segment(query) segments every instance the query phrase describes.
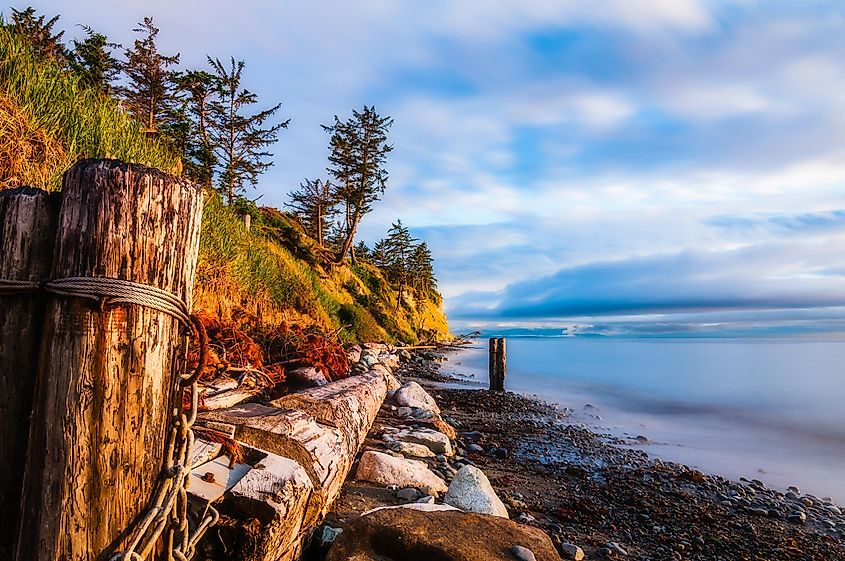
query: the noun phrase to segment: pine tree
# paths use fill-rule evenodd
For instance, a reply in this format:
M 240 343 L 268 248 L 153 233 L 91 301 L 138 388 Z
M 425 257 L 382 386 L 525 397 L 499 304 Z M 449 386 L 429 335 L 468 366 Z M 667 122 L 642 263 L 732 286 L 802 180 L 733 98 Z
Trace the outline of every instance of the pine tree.
M 21 11 L 12 8 L 12 28 L 14 32 L 26 38 L 37 55 L 64 63 L 67 59 L 67 53 L 65 47 L 61 41 L 64 31 L 53 34 L 53 28 L 60 18 L 59 14 L 45 21 L 46 15 L 37 15 L 36 10 L 31 6 Z
M 436 280 L 433 270 L 433 262 L 432 255 L 430 250 L 424 241 L 415 246 L 410 255 L 408 268 L 409 270 L 410 284 L 419 295 L 427 298 L 431 292 L 436 288 Z
M 217 81 L 217 98 L 209 105 L 209 132 L 217 161 L 216 169 L 219 174 L 219 186 L 231 205 L 248 184 L 254 186 L 257 182 L 259 175 L 273 164 L 266 159 L 273 156 L 266 148 L 277 140 L 279 130 L 288 127 L 289 119 L 263 129 L 265 123 L 282 107 L 280 103 L 266 110 L 253 114 L 244 114 L 245 110 L 258 102 L 257 95 L 240 86 L 245 63 L 232 58 L 229 69 L 218 60 L 209 57 L 208 61 L 212 67 Z
M 393 223 L 384 241 L 384 248 L 386 264 L 385 268 L 388 279 L 398 286 L 397 307 L 401 304 L 406 286 L 409 280 L 410 266 L 410 257 L 414 249 L 416 240 L 411 236 L 409 230 L 399 221 Z
M 217 80 L 215 76 L 203 70 L 193 70 L 182 73 L 176 80 L 178 91 L 182 94 L 180 112 L 185 122 L 186 137 L 184 144 L 183 159 L 186 176 L 210 189 L 213 184 L 214 169 L 217 162 L 209 131 L 209 118 L 212 101 L 218 90 Z
M 362 260 L 370 260 L 372 256 L 372 252 L 365 242 L 362 240 L 355 245 L 355 253 L 357 257 Z
M 90 26 L 81 26 L 87 36 L 81 41 L 74 39 L 72 43 L 72 49 L 69 55 L 71 69 L 82 79 L 86 85 L 97 88 L 107 94 L 110 90 L 112 84 L 120 72 L 120 63 L 112 54 L 112 49 L 121 48 L 119 44 L 109 42 L 106 36 L 96 32 Z
M 332 126 L 322 126 L 326 132 L 330 133 L 329 158 L 330 165 L 327 169 L 336 180 L 336 195 L 344 208 L 345 220 L 345 233 L 343 242 L 338 253 L 337 260 L 342 261 L 351 251 L 359 223 L 362 217 L 372 210 L 372 204 L 378 200 L 385 190 L 388 177 L 388 173 L 385 167 L 387 155 L 394 149 L 387 142 L 387 134 L 394 121 L 391 117 L 381 117 L 373 107 L 364 106 L 361 111 L 353 111 L 353 116 L 343 123 L 336 115 Z
M 386 241 L 382 239 L 377 242 L 374 246 L 371 253 L 371 257 L 373 264 L 383 270 L 386 270 L 389 264 L 387 254 L 386 245 Z
M 159 30 L 154 24 L 152 18 L 146 17 L 133 32 L 142 34 L 141 38 L 135 40 L 132 48 L 125 50 L 125 62 L 123 68 L 128 84 L 117 89 L 128 111 L 145 126 L 148 133 L 157 133 L 167 129 L 174 119 L 175 101 L 174 88 L 175 72 L 168 69 L 179 62 L 179 54 L 168 56 L 160 54 L 156 45 L 156 40 Z
M 306 232 L 318 242 L 321 247 L 325 244 L 325 234 L 328 230 L 332 218 L 337 214 L 336 203 L 333 187 L 328 181 L 306 179 L 300 186 L 300 190 L 288 193 L 291 200 L 287 205 L 295 213 L 306 228 Z

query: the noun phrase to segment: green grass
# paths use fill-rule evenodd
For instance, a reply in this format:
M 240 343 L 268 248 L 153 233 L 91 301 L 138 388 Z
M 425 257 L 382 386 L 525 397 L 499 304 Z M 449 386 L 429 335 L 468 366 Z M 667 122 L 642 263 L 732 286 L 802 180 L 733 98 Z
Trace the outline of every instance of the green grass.
M 113 158 L 144 164 L 173 173 L 180 170 L 179 159 L 163 141 L 147 138 L 133 120 L 121 110 L 114 99 L 82 84 L 77 76 L 64 70 L 58 63 L 38 58 L 25 41 L 5 26 L 0 26 L 0 94 L 13 102 L 18 111 L 0 113 L 6 119 L 26 119 L 29 130 L 36 130 L 52 141 L 61 144 L 61 162 L 49 162 L 50 170 L 32 169 L 37 167 L 37 159 L 20 160 L 13 152 L 17 139 L 9 138 L 10 130 L 18 130 L 14 123 L 0 123 L 4 137 L 0 143 L 0 160 L 7 168 L 11 162 L 15 170 L 0 170 L 0 177 L 14 171 L 20 183 L 53 190 L 60 188 L 62 173 L 79 159 L 92 157 Z

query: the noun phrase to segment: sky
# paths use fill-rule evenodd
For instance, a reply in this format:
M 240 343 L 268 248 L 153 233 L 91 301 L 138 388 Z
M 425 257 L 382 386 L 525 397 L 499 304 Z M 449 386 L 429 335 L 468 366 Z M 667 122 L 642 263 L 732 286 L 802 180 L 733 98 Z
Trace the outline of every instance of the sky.
M 301 180 L 325 176 L 327 135 L 319 127 L 368 103 L 394 118 L 387 193 L 361 226 L 362 237 L 372 244 L 398 218 L 433 249 L 440 287 L 453 328 L 539 326 L 584 331 L 647 325 L 782 327 L 811 326 L 845 332 L 845 64 L 845 6 L 837 0 L 614 0 L 308 1 L 249 0 L 236 6 L 220 1 L 31 1 L 42 13 L 60 13 L 69 37 L 81 32 L 74 24 L 84 23 L 124 44 L 131 43 L 133 23 L 150 14 L 160 28 L 160 50 L 180 53 L 183 68 L 204 66 L 206 57 L 246 59 L 245 83 L 267 106 L 282 101 L 281 116 L 292 121 L 273 148 L 275 164 L 250 196 L 279 207 Z

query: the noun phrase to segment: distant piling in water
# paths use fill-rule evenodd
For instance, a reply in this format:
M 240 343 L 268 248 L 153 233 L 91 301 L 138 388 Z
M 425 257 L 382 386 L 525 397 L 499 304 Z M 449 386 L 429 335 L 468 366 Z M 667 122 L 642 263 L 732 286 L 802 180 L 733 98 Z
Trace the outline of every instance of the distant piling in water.
M 494 337 L 489 339 L 489 388 L 493 391 L 504 391 L 504 382 L 506 374 L 506 342 L 505 338 L 498 338 Z

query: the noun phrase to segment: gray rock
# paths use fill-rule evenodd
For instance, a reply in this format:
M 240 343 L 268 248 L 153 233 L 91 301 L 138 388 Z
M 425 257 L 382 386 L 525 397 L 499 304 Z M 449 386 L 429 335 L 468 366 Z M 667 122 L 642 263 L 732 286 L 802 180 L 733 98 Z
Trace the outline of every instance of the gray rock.
M 515 559 L 522 561 L 536 561 L 536 558 L 533 552 L 529 549 L 518 545 L 514 545 L 511 549 L 511 552 Z
M 484 452 L 484 448 L 479 445 L 474 443 L 471 443 L 467 448 L 468 451 L 473 452 Z
M 318 534 L 319 543 L 321 547 L 327 547 L 342 533 L 343 529 L 339 528 L 335 528 L 325 525 L 321 527 L 321 528 Z
M 788 521 L 796 523 L 805 523 L 807 519 L 806 513 L 796 510 L 789 514 L 787 518 Z
M 425 458 L 434 457 L 434 452 L 428 447 L 422 444 L 411 442 L 397 441 L 395 440 L 388 445 L 388 448 L 392 451 L 397 452 L 406 457 Z
M 622 556 L 627 556 L 628 552 L 617 542 L 610 542 L 604 545 L 613 552 Z
M 505 506 L 496 494 L 485 474 L 479 469 L 473 466 L 464 466 L 453 479 L 444 498 L 444 502 L 465 511 L 509 518 L 507 510 Z
M 435 454 L 442 454 L 449 456 L 454 454 L 449 438 L 441 432 L 430 429 L 419 429 L 417 430 L 400 432 L 397 436 L 398 439 L 407 442 L 421 444 L 427 447 Z
M 364 452 L 360 459 L 356 474 L 357 479 L 384 485 L 412 486 L 419 488 L 426 486 L 437 492 L 446 492 L 448 488 L 442 478 L 437 477 L 423 462 L 413 460 L 396 458 L 380 452 L 369 450 Z
M 570 543 L 562 543 L 559 547 L 560 552 L 568 559 L 571 559 L 575 561 L 582 561 L 585 557 L 584 551 L 578 546 L 574 544 Z
M 426 495 L 414 501 L 417 503 L 430 504 L 434 504 L 436 498 L 430 495 Z
M 398 499 L 408 502 L 413 502 L 420 498 L 421 494 L 416 488 L 412 487 L 407 487 L 398 491 L 396 495 Z
M 434 398 L 423 389 L 417 382 L 409 381 L 402 385 L 394 394 L 394 398 L 400 406 L 414 407 L 431 411 L 440 415 L 440 410 Z

